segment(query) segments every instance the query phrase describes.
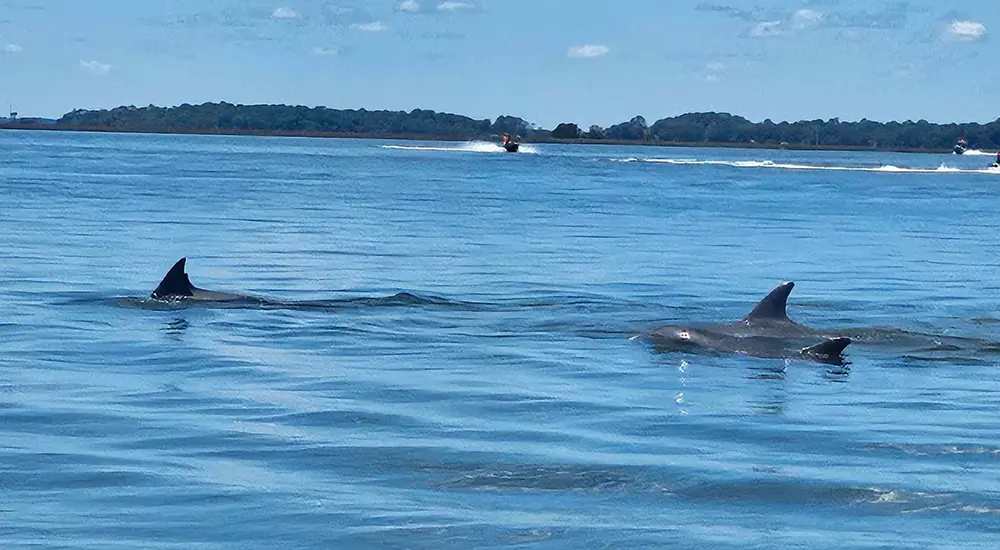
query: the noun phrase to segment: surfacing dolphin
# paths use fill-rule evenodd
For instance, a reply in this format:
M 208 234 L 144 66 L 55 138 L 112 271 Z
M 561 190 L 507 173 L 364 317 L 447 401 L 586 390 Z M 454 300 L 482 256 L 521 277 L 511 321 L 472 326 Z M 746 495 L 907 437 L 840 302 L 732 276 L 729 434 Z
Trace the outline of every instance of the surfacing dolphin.
M 747 316 L 735 323 L 704 326 L 667 326 L 654 330 L 649 336 L 658 348 L 665 351 L 698 351 L 709 350 L 768 358 L 804 358 L 826 363 L 841 364 L 845 362 L 842 353 L 851 342 L 850 338 L 841 336 L 831 337 L 822 332 L 792 321 L 786 314 L 787 299 L 795 285 L 790 281 L 778 286 L 759 302 Z
M 476 307 L 476 304 L 452 301 L 442 298 L 417 296 L 404 291 L 387 297 L 369 298 L 349 298 L 333 300 L 295 301 L 276 300 L 262 297 L 201 289 L 192 284 L 185 270 L 187 258 L 181 258 L 170 269 L 150 296 L 156 302 L 172 306 L 198 303 L 210 306 L 235 308 L 250 307 L 330 310 L 348 307 L 385 306 L 433 306 Z
M 151 297 L 158 300 L 172 300 L 183 299 L 201 301 L 222 301 L 257 300 L 248 296 L 222 292 L 211 291 L 198 288 L 192 284 L 185 270 L 186 262 L 186 257 L 178 260 L 163 278 L 155 290 L 151 293 Z

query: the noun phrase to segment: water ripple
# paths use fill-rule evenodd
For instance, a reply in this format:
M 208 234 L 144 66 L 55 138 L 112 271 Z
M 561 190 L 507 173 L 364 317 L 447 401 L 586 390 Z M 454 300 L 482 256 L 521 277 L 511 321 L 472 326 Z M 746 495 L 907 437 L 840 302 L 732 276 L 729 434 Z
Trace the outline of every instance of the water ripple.
M 435 145 L 416 151 L 376 141 L 4 131 L 0 135 L 0 226 L 6 251 L 0 278 L 0 538 L 11 548 L 495 548 L 940 548 L 992 548 L 1000 528 L 1000 466 L 995 411 L 1000 390 L 996 218 L 995 183 L 969 163 L 944 172 L 926 155 L 699 150 L 699 163 L 606 162 L 650 157 L 644 148 L 538 145 L 538 155 L 473 154 Z M 734 321 L 783 279 L 799 282 L 790 313 L 797 321 L 850 334 L 850 367 L 741 356 L 656 353 L 635 337 L 668 323 Z M 230 304 L 163 303 L 147 298 L 166 269 L 182 256 L 196 285 L 255 297 Z M 772 169 L 803 166 L 898 167 L 895 171 Z M 665 158 L 685 158 L 690 151 L 656 150 Z

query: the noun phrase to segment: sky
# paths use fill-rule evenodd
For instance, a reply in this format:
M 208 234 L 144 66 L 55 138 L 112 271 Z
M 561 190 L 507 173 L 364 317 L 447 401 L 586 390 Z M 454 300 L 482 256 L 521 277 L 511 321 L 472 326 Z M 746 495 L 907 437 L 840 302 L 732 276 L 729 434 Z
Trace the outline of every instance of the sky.
M 928 120 L 934 122 L 992 121 L 1000 117 L 1000 44 L 990 33 L 1000 31 L 997 0 L 936 1 L 818 0 L 685 1 L 681 0 L 195 0 L 0 0 L 0 109 L 4 115 L 9 104 L 23 116 L 57 117 L 72 110 L 224 101 L 393 110 L 432 109 L 484 119 L 513 114 L 550 129 L 562 121 L 606 127 L 642 114 L 649 122 L 687 112 L 718 111 L 741 115 L 754 121 L 815 119 Z

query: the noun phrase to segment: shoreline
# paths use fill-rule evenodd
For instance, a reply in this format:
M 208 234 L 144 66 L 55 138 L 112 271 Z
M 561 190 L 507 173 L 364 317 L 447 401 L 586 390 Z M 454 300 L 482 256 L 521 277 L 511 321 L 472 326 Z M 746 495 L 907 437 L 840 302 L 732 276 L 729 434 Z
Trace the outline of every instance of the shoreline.
M 489 136 L 439 136 L 412 134 L 396 134 L 329 132 L 297 130 L 245 130 L 223 129 L 128 129 L 110 127 L 66 126 L 47 124 L 6 122 L 0 124 L 0 130 L 25 130 L 100 133 L 122 133 L 172 135 L 200 135 L 313 138 L 334 139 L 361 139 L 415 141 L 436 141 L 455 142 L 482 141 L 491 142 L 497 140 Z M 520 142 L 524 144 L 608 145 L 621 146 L 700 148 L 722 148 L 776 150 L 849 152 L 886 152 L 920 154 L 954 154 L 950 149 L 926 149 L 895 147 L 883 148 L 825 145 L 721 142 L 673 142 L 646 140 L 625 140 L 581 138 L 573 139 L 543 138 Z

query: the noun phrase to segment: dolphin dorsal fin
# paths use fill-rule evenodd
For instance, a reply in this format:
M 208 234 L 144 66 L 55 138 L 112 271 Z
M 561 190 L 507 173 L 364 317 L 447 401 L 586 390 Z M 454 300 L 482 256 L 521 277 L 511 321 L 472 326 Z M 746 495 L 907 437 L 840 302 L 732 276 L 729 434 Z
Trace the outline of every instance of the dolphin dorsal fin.
M 851 343 L 851 339 L 846 337 L 840 337 L 836 338 L 831 338 L 819 344 L 801 349 L 801 353 L 818 357 L 831 359 L 840 357 L 846 347 Z
M 787 300 L 794 286 L 794 282 L 787 282 L 778 286 L 756 305 L 754 309 L 746 316 L 745 321 L 760 320 L 768 319 L 773 320 L 788 320 L 786 310 Z
M 180 258 L 167 273 L 152 294 L 152 298 L 163 298 L 169 296 L 193 296 L 193 287 L 185 271 L 186 258 Z

